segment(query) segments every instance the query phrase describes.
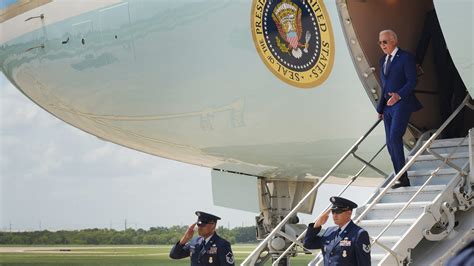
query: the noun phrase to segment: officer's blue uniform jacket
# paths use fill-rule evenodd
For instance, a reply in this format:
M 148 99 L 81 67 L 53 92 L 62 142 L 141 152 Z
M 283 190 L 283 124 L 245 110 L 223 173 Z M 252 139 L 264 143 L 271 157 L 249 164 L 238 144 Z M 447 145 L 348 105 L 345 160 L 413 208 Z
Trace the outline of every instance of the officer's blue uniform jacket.
M 234 265 L 234 257 L 231 248 L 230 243 L 224 239 L 220 237 L 215 233 L 203 248 L 204 237 L 198 237 L 194 238 L 188 243 L 182 246 L 179 242 L 175 244 L 170 252 L 170 257 L 174 259 L 178 259 L 185 258 L 191 256 L 191 266 L 214 265 Z
M 320 233 L 321 228 L 314 228 L 314 223 L 310 223 L 304 240 L 304 247 L 308 249 L 321 249 L 324 257 L 324 266 L 343 265 L 349 265 L 353 266 L 358 265 L 371 265 L 370 246 L 369 234 L 363 229 L 350 221 L 344 230 L 337 237 L 338 226 L 330 227 L 323 233 Z

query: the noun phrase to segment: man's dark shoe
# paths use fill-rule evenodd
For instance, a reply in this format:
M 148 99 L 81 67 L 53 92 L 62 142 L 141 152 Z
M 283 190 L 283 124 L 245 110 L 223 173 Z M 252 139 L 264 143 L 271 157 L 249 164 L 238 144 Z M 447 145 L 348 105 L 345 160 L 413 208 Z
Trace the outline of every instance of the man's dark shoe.
M 408 187 L 410 186 L 410 182 L 408 181 L 396 181 L 394 185 L 390 188 L 395 189 L 402 187 Z

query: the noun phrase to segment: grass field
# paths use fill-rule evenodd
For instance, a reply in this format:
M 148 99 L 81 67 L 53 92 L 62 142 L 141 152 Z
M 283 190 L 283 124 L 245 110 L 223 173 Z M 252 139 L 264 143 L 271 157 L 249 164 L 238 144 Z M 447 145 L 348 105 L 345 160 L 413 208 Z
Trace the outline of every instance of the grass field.
M 86 246 L 54 247 L 50 246 L 26 247 L 0 247 L 0 266 L 7 266 L 31 265 L 38 266 L 61 265 L 87 266 L 110 265 L 129 266 L 134 265 L 138 266 L 153 265 L 190 265 L 189 258 L 178 260 L 171 260 L 168 256 L 171 246 L 159 245 L 161 246 Z M 233 245 L 232 247 L 236 260 L 236 265 L 240 264 L 253 249 L 255 245 Z M 314 255 L 300 255 L 292 259 L 292 265 L 306 265 Z M 60 249 L 66 249 L 69 251 L 60 251 Z

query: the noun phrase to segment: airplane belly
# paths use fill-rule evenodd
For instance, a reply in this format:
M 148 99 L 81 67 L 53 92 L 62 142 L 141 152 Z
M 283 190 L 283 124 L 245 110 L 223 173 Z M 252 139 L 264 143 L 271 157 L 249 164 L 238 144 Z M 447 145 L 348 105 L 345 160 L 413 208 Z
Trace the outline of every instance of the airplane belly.
M 327 1 L 326 6 L 333 25 L 335 57 L 333 66 L 327 79 L 321 84 L 308 89 L 297 88 L 284 82 L 271 73 L 264 64 L 256 51 L 250 27 L 251 1 L 149 1 L 135 0 L 118 2 L 43 26 L 2 44 L 1 69 L 12 83 L 26 95 L 49 112 L 72 125 L 108 141 L 162 157 L 204 166 L 261 175 L 288 177 L 304 173 L 319 175 L 325 172 L 376 119 L 376 113 L 355 72 L 339 23 L 335 3 Z M 363 148 L 362 152 L 378 149 L 383 142 L 383 133 L 380 128 L 372 146 Z M 49 8 L 64 2 L 58 1 L 41 6 L 47 21 Z
M 456 67 L 466 87 L 469 91 L 470 95 L 474 95 L 474 44 L 473 40 L 474 30 L 474 23 L 473 19 L 474 11 L 474 2 L 470 1 L 449 1 L 435 0 L 434 2 L 439 21 L 451 56 L 456 65 Z

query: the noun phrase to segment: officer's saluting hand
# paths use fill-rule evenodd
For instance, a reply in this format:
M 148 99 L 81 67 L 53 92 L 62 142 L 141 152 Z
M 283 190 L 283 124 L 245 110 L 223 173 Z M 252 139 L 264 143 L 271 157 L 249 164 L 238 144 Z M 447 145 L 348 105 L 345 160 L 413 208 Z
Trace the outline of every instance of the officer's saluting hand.
M 194 229 L 196 225 L 196 223 L 194 223 L 190 225 L 184 235 L 181 239 L 179 243 L 184 246 L 193 236 L 194 234 Z
M 170 257 L 173 259 L 179 259 L 191 256 L 191 265 L 234 265 L 234 257 L 231 248 L 230 243 L 216 234 L 216 224 L 220 217 L 200 211 L 196 211 L 195 213 L 198 217 L 198 221 L 190 225 L 180 241 L 175 244 L 170 252 Z M 198 227 L 198 237 L 194 238 L 193 237 L 196 224 Z
M 310 223 L 304 240 L 304 247 L 308 249 L 321 249 L 324 257 L 324 265 L 371 265 L 370 250 L 370 242 L 368 233 L 363 229 L 352 222 L 351 217 L 352 213 L 352 209 L 356 208 L 357 204 L 351 201 L 341 197 L 331 197 L 332 207 L 321 215 L 314 223 Z M 334 222 L 337 226 L 327 228 L 324 232 L 320 233 L 322 227 L 327 221 L 331 211 Z
M 314 228 L 316 229 L 319 228 L 326 223 L 329 217 L 329 213 L 331 212 L 331 209 L 329 209 L 323 213 L 321 217 L 316 220 L 313 227 Z

